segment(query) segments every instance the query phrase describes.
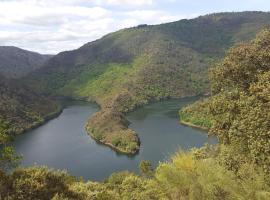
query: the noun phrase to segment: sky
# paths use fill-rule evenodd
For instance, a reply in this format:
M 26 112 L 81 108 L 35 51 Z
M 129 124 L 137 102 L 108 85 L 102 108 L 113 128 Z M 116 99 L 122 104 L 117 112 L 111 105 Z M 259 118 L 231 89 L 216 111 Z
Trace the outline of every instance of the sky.
M 124 28 L 132 27 L 141 24 L 157 24 L 175 21 L 186 18 L 190 19 L 202 15 L 216 12 L 239 11 L 270 11 L 270 0 L 0 0 L 0 46 L 15 46 L 29 50 L 47 54 L 55 54 L 62 51 L 75 49 L 86 43 L 97 39 L 111 32 Z

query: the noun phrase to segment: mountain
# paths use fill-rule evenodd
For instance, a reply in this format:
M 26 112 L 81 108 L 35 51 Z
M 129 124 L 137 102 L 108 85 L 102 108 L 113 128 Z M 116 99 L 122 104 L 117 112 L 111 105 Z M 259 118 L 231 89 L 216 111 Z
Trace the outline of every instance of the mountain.
M 27 78 L 26 83 L 37 91 L 53 95 L 60 95 L 96 101 L 101 107 L 101 111 L 94 115 L 87 124 L 87 130 L 93 138 L 122 152 L 129 153 L 135 153 L 139 148 L 139 139 L 136 133 L 128 128 L 128 122 L 125 118 L 124 114 L 146 103 L 166 98 L 174 98 L 202 94 L 209 91 L 209 83 L 207 75 L 208 68 L 216 61 L 224 56 L 225 51 L 229 49 L 232 45 L 253 38 L 258 31 L 270 24 L 270 12 L 241 12 L 239 13 L 220 13 L 203 16 L 193 19 L 158 25 L 146 25 L 125 29 L 109 34 L 98 40 L 86 44 L 79 49 L 60 53 L 48 61 L 44 67 L 30 74 Z
M 54 101 L 49 99 L 26 88 L 21 86 L 21 84 L 13 80 L 9 80 L 4 77 L 0 75 L 0 144 L 2 143 L 1 138 L 5 136 L 12 136 L 16 134 L 19 134 L 31 128 L 35 127 L 39 125 L 49 118 L 60 112 L 61 108 L 59 104 Z
M 26 75 L 31 72 L 35 70 L 40 68 L 46 61 L 52 57 L 51 55 L 41 55 L 41 54 L 25 50 L 16 47 L 10 46 L 0 46 L 0 74 L 4 75 L 5 77 L 12 78 L 19 78 Z

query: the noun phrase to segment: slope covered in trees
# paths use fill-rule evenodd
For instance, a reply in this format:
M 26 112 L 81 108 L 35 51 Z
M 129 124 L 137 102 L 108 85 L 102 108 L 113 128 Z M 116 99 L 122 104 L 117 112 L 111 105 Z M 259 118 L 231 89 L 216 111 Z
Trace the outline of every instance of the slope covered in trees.
M 212 90 L 212 97 L 198 102 L 183 109 L 180 113 L 182 121 L 209 128 L 210 133 L 218 136 L 220 143 L 226 145 L 227 149 L 221 153 L 227 156 L 224 161 L 229 168 L 237 172 L 243 163 L 251 163 L 263 168 L 266 173 L 270 173 L 270 86 L 270 29 L 265 29 L 255 39 L 248 43 L 241 44 L 231 49 L 223 60 L 214 68 L 210 70 L 210 75 Z
M 62 95 L 77 98 L 83 98 L 97 102 L 101 107 L 101 111 L 92 117 L 87 124 L 87 129 L 93 138 L 114 147 L 119 150 L 126 153 L 135 153 L 139 148 L 139 138 L 132 130 L 128 129 L 128 124 L 123 115 L 137 107 L 149 102 L 171 97 L 180 97 L 200 94 L 208 91 L 209 85 L 207 75 L 208 66 L 216 60 L 223 56 L 225 50 L 237 42 L 250 39 L 261 29 L 270 23 L 270 14 L 261 12 L 244 12 L 242 13 L 223 13 L 208 15 L 193 19 L 153 26 L 142 26 L 121 30 L 110 34 L 96 41 L 87 44 L 76 50 L 61 53 L 51 59 L 46 66 L 28 76 L 28 85 L 35 86 L 36 90 L 56 95 Z
M 8 78 L 19 78 L 24 76 L 37 69 L 38 69 L 43 66 L 45 62 L 49 60 L 52 56 L 50 55 L 41 55 L 41 54 L 25 50 L 16 47 L 10 46 L 0 46 L 0 74 L 1 74 Z
M 32 128 L 44 122 L 48 118 L 61 111 L 61 109 L 59 104 L 32 91 L 24 87 L 22 87 L 20 83 L 13 80 L 9 80 L 0 75 L 0 144 L 2 144 L 1 140 L 1 136 L 5 135 L 10 136 L 21 133 L 28 129 Z

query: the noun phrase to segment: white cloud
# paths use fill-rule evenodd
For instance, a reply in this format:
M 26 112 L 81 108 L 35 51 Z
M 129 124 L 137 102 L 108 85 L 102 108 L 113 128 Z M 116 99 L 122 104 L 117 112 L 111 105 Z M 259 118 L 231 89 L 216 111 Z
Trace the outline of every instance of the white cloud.
M 127 18 L 123 20 L 122 20 L 120 24 L 118 24 L 118 29 L 122 29 L 128 27 L 133 27 L 139 24 L 140 24 L 139 20 L 132 18 Z
M 25 4 L 22 2 L 14 2 L 10 3 L 5 1 L 4 3 L 0 2 L 0 17 L 11 23 L 23 23 L 31 25 L 49 25 L 50 22 L 55 24 L 55 25 L 66 22 L 66 21 L 78 18 L 98 19 L 106 16 L 110 13 L 106 9 L 99 7 L 94 7 L 70 6 L 62 6 L 48 7 L 42 6 L 35 4 Z
M 135 26 L 143 23 L 154 24 L 177 20 L 182 17 L 171 15 L 166 12 L 159 10 L 150 9 L 151 5 L 156 2 L 152 0 L 67 0 L 0 0 L 0 45 L 11 45 L 43 53 L 55 53 L 66 50 L 77 48 L 87 42 L 97 39 L 110 32 L 123 28 Z M 141 6 L 147 6 L 148 10 L 140 10 Z M 138 10 L 131 10 L 136 7 Z
M 117 5 L 132 6 L 137 6 L 152 5 L 154 1 L 152 0 L 107 0 L 107 4 L 112 5 Z
M 32 4 L 43 6 L 47 6 L 66 5 L 99 5 L 106 6 L 104 5 L 123 6 L 148 6 L 153 4 L 156 0 L 5 0 L 8 2 L 18 2 L 18 1 L 34 5 Z M 171 0 L 167 0 L 169 1 Z
M 137 10 L 135 11 L 131 11 L 126 13 L 126 14 L 128 17 L 132 17 L 140 21 L 146 21 L 151 24 L 162 23 L 170 21 L 173 21 L 179 19 L 179 16 L 172 16 L 167 13 L 163 11 L 153 10 Z

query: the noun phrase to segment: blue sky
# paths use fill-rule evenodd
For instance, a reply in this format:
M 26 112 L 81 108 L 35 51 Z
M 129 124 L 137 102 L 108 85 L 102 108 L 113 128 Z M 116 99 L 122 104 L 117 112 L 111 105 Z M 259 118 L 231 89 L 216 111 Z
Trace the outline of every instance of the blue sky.
M 193 18 L 198 16 L 215 12 L 256 10 L 257 11 L 270 11 L 270 0 L 0 0 L 0 45 L 9 45 L 16 46 L 30 50 L 37 51 L 41 53 L 50 53 L 54 54 L 61 51 L 74 49 L 79 47 L 87 42 L 97 39 L 110 32 L 123 28 L 131 27 L 140 24 L 159 24 L 179 20 L 185 18 Z

